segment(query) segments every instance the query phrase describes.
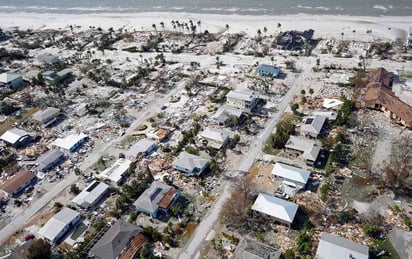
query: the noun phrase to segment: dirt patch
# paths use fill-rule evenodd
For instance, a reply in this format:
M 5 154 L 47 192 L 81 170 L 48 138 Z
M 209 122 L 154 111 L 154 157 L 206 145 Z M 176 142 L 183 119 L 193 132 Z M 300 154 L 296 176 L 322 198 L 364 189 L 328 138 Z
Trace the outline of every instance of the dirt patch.
M 259 190 L 264 192 L 273 193 L 273 191 L 280 185 L 277 183 L 272 181 L 271 173 L 274 166 L 273 164 L 269 163 L 256 162 L 250 169 L 248 174 L 246 177 L 254 181 Z

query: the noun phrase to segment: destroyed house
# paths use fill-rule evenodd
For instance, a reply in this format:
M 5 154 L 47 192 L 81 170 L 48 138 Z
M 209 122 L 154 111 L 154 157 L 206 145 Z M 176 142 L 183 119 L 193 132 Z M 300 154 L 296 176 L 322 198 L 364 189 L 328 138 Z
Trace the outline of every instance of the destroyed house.
M 279 259 L 281 255 L 281 252 L 273 247 L 263 243 L 255 241 L 251 239 L 241 238 L 237 246 L 233 255 L 233 259 Z
M 153 218 L 157 218 L 161 214 L 168 216 L 168 212 L 170 207 L 176 202 L 180 195 L 182 191 L 177 190 L 173 187 L 157 181 L 154 181 L 149 188 L 144 191 L 134 203 L 135 207 L 138 212 L 142 212 L 149 215 Z
M 382 67 L 377 69 L 369 71 L 367 81 L 367 87 L 384 87 L 390 89 L 392 89 L 393 81 L 394 81 L 394 77 L 393 73 L 389 72 L 383 68 Z

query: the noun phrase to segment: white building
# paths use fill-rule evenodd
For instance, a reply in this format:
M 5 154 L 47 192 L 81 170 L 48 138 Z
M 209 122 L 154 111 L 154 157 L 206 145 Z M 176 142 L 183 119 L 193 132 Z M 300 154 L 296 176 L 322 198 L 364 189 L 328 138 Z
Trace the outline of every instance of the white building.
M 337 259 L 369 259 L 369 250 L 367 246 L 360 244 L 344 238 L 340 237 L 324 232 L 322 232 L 320 236 L 320 240 L 316 254 L 316 259 L 328 259 L 332 258 Z
M 19 147 L 24 145 L 27 144 L 28 141 L 30 141 L 31 137 L 28 132 L 25 131 L 21 129 L 16 128 L 12 128 L 4 133 L 0 138 L 0 140 L 1 140 L 7 143 L 16 147 Z
M 140 140 L 139 141 L 130 147 L 126 154 L 127 157 L 135 158 L 136 156 L 140 154 L 149 155 L 152 151 L 156 149 L 157 146 L 155 141 L 145 138 Z
M 76 151 L 77 148 L 86 141 L 88 137 L 87 135 L 83 133 L 78 133 L 80 134 L 72 134 L 63 138 L 59 138 L 54 141 L 53 144 L 54 145 L 66 151 L 72 152 Z
M 56 121 L 56 119 L 60 113 L 60 110 L 56 108 L 52 107 L 48 107 L 47 109 L 38 111 L 32 115 L 32 119 L 36 122 L 41 124 L 42 126 L 46 127 Z
M 317 116 L 321 116 L 328 117 L 326 118 L 330 121 L 333 121 L 337 119 L 337 113 L 333 111 L 317 111 L 312 113 L 314 114 L 312 115 Z
M 307 138 L 294 136 L 292 134 L 285 145 L 286 151 L 297 156 L 301 155 L 305 161 L 307 165 L 309 165 L 313 166 L 317 159 L 321 149 L 320 145 L 316 142 Z
M 133 162 L 127 159 L 121 158 L 120 158 L 110 167 L 104 170 L 104 171 L 99 174 L 100 177 L 108 179 L 113 182 L 119 185 L 120 185 L 127 174 L 128 174 L 130 165 Z
M 258 96 L 257 92 L 251 91 L 244 91 L 232 90 L 226 95 L 227 103 L 230 106 L 238 108 L 243 110 L 250 111 L 254 109 L 257 104 L 258 100 Z
M 304 169 L 292 166 L 277 162 L 272 170 L 272 180 L 277 181 L 282 181 L 282 186 L 283 192 L 291 196 L 292 196 L 305 187 L 310 175 L 310 172 Z
M 233 118 L 237 118 L 240 119 L 243 113 L 241 110 L 228 106 L 220 106 L 216 112 L 211 118 L 219 124 L 222 125 L 228 120 Z
M 314 115 L 316 116 L 307 116 L 303 118 L 303 124 L 301 127 L 301 131 L 302 135 L 309 137 L 316 138 L 318 137 L 322 130 L 323 126 L 326 121 L 327 117 L 318 115 Z
M 0 86 L 6 87 L 10 89 L 16 89 L 22 86 L 23 85 L 23 81 L 22 76 L 16 73 L 10 72 L 7 72 L 0 74 Z
M 322 103 L 323 108 L 337 110 L 340 108 L 343 103 L 344 102 L 338 99 L 329 99 L 325 98 L 323 101 L 323 105 Z
M 298 205 L 294 203 L 286 201 L 264 193 L 259 193 L 259 194 L 252 207 L 252 210 L 269 216 L 275 219 L 276 221 L 290 226 L 293 222 L 298 209 Z
M 225 146 L 228 143 L 229 139 L 229 133 L 223 130 L 218 129 L 210 127 L 208 127 L 200 135 L 202 139 L 207 141 L 207 146 L 211 147 L 215 149 L 220 149 Z
M 50 219 L 38 232 L 38 234 L 49 241 L 53 244 L 55 244 L 73 227 L 80 221 L 81 215 L 76 211 L 66 207 L 65 207 Z
M 96 181 L 94 181 L 89 185 L 81 192 L 74 198 L 73 197 L 72 202 L 76 204 L 80 207 L 87 210 L 91 210 L 95 208 L 98 203 L 100 202 L 107 193 L 109 189 L 108 185 L 104 183 Z

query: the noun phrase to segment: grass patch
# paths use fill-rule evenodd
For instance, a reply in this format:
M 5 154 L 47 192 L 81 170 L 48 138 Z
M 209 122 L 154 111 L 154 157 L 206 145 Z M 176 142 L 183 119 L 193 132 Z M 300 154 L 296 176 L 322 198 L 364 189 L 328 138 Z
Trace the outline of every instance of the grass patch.
M 272 141 L 268 139 L 266 142 L 265 146 L 264 147 L 263 152 L 267 154 L 276 156 L 277 155 L 281 152 L 281 149 L 277 149 L 272 146 L 271 143 Z
M 377 239 L 373 240 L 371 245 L 369 246 L 371 251 L 371 255 L 370 257 L 371 259 L 375 258 L 384 259 L 400 259 L 400 257 L 391 243 L 388 239 L 382 240 L 375 240 Z M 385 254 L 385 255 L 377 257 L 376 255 L 383 250 L 389 252 Z

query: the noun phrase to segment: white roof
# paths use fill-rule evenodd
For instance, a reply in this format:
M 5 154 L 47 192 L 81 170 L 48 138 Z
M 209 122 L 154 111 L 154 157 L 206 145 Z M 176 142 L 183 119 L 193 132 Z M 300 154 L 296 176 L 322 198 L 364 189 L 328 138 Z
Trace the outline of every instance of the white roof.
M 22 76 L 16 73 L 10 72 L 6 72 L 1 74 L 0 75 L 0 82 L 3 83 L 7 83 L 11 82 L 16 79 L 18 78 L 22 78 L 20 77 Z
M 304 169 L 292 166 L 277 162 L 274 167 L 272 171 L 272 174 L 287 179 L 304 184 L 306 184 L 310 175 L 310 172 Z
M 59 57 L 51 54 L 49 53 L 44 53 L 46 54 L 42 54 L 37 57 L 37 58 L 40 62 L 47 63 L 51 64 L 59 62 Z
M 292 223 L 296 214 L 298 208 L 297 204 L 280 199 L 270 195 L 263 193 L 259 193 L 257 198 L 252 207 L 252 210 L 260 212 L 268 215 L 278 219 L 285 222 Z
M 106 184 L 101 182 L 95 181 L 94 181 L 89 185 L 81 192 L 74 198 L 73 197 L 72 202 L 77 204 L 77 205 L 81 207 L 86 208 L 100 199 L 103 194 L 108 190 L 109 186 Z
M 303 152 L 303 157 L 308 160 L 315 161 L 320 151 L 321 147 L 314 141 L 303 137 L 299 137 L 291 135 L 286 144 L 285 147 L 290 149 L 297 150 L 301 152 Z
M 369 250 L 367 246 L 359 244 L 347 239 L 340 237 L 325 232 L 321 232 L 320 240 L 316 255 L 316 259 L 327 259 L 331 258 L 338 259 L 346 259 L 350 258 L 359 259 L 369 259 Z
M 242 114 L 243 113 L 242 110 L 227 106 L 223 106 L 219 107 L 215 114 L 211 117 L 215 120 L 221 123 L 223 123 L 228 119 L 231 117 L 235 117 L 240 118 L 240 117 Z
M 238 90 L 232 90 L 225 96 L 228 98 L 240 99 L 241 100 L 250 101 L 250 102 L 254 100 L 254 99 L 258 97 L 257 92 L 252 91 Z
M 211 139 L 218 142 L 225 142 L 229 137 L 229 133 L 223 130 L 218 129 L 210 127 L 207 127 L 201 134 L 201 136 L 202 138 Z
M 324 116 L 328 118 L 328 120 L 336 120 L 337 116 L 337 113 L 333 111 L 325 111 L 327 112 L 323 111 L 317 111 L 313 113 L 313 115 L 317 115 Z
M 110 167 L 106 169 L 102 172 L 100 174 L 101 177 L 109 179 L 114 182 L 119 183 L 122 178 L 124 174 L 128 171 L 129 167 L 132 162 L 128 159 L 120 158 Z
M 69 150 L 79 142 L 83 140 L 88 137 L 86 134 L 82 133 L 76 134 L 77 133 L 64 137 L 66 138 L 60 138 L 56 139 L 53 143 L 54 145 L 64 149 L 67 150 Z
M 183 168 L 188 170 L 191 171 L 195 170 L 196 168 L 201 169 L 202 169 L 209 163 L 209 159 L 204 158 L 200 156 L 194 155 L 184 151 L 180 153 L 180 154 L 175 160 L 173 163 L 173 166 Z
M 22 137 L 29 136 L 29 133 L 21 129 L 15 128 L 14 128 L 5 132 L 0 138 L 2 140 L 8 143 L 13 144 L 14 144 L 22 138 Z
M 139 141 L 130 147 L 126 154 L 127 157 L 133 157 L 137 156 L 140 153 L 144 153 L 151 149 L 153 145 L 156 145 L 156 142 L 152 140 L 146 138 L 139 140 Z
M 344 103 L 341 100 L 337 99 L 329 99 L 325 98 L 323 102 L 323 107 L 327 109 L 330 109 L 340 105 Z
M 304 132 L 309 132 L 314 134 L 317 135 L 320 133 L 327 118 L 328 117 L 317 115 L 313 116 L 308 116 L 304 117 L 303 124 L 300 129 Z
M 49 107 L 44 110 L 40 110 L 33 114 L 32 116 L 33 120 L 35 120 L 41 122 L 42 122 L 51 118 L 52 117 L 53 117 L 60 113 L 60 110 L 56 108 L 52 107 Z
M 76 211 L 66 207 L 64 207 L 61 211 L 52 217 L 38 232 L 38 234 L 46 238 L 51 241 L 55 241 L 55 238 L 59 236 L 59 235 L 64 229 L 64 228 L 77 218 L 80 214 Z

